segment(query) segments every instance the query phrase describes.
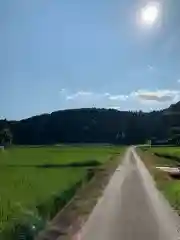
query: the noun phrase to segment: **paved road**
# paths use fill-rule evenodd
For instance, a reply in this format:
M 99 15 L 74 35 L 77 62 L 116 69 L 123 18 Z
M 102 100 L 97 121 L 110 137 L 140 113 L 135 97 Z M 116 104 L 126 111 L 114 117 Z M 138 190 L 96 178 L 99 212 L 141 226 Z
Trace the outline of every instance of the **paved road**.
M 76 237 L 82 240 L 158 240 L 175 240 L 180 239 L 178 231 L 178 227 L 180 226 L 179 218 L 172 210 L 167 202 L 159 193 L 156 188 L 152 179 L 144 165 L 135 152 L 134 148 L 129 148 L 125 156 L 123 164 L 120 165 L 113 176 L 102 197 L 99 201 L 82 230 Z

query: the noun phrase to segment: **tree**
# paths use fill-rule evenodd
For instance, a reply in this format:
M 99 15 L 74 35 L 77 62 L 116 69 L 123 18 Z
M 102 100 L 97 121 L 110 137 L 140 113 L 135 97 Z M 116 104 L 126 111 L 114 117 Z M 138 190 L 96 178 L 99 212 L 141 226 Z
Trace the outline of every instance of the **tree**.
M 9 128 L 3 128 L 5 129 L 1 130 L 0 135 L 0 141 L 2 145 L 6 146 L 10 146 L 12 143 L 13 136 Z
M 180 102 L 171 105 L 164 113 L 165 118 L 169 125 L 169 139 L 171 139 L 172 144 L 180 145 Z

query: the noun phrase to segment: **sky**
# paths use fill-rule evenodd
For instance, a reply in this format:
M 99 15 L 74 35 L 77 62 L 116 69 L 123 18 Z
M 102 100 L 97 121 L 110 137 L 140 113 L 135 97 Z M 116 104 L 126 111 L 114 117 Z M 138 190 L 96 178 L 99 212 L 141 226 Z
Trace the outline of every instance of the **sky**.
M 61 109 L 84 108 L 89 107 L 112 108 L 120 110 L 138 110 L 149 111 L 164 108 L 180 100 L 180 30 L 179 26 L 180 18 L 180 0 L 174 0 L 153 1 L 139 0 L 45 0 L 0 0 L 0 118 L 6 118 L 10 120 L 17 120 L 44 113 L 50 113 Z M 158 16 L 151 25 L 142 19 L 142 9 L 151 4 L 158 6 Z

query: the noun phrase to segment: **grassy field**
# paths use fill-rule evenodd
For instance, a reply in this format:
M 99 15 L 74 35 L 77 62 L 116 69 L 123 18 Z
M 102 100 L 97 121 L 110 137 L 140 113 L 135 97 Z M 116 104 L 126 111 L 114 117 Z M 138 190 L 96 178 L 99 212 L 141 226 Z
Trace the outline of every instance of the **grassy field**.
M 110 157 L 121 152 L 121 148 L 112 146 L 65 146 L 58 146 L 56 147 L 13 147 L 4 151 L 0 151 L 0 229 L 2 233 L 4 229 L 12 229 L 17 222 L 25 222 L 30 221 L 30 223 L 36 225 L 36 222 L 42 220 L 46 222 L 48 220 L 54 215 L 57 209 L 52 212 L 50 208 L 52 208 L 52 199 L 56 199 L 58 205 L 72 196 L 70 196 L 75 189 L 76 184 L 86 177 L 87 173 L 87 168 L 83 167 L 68 167 L 62 168 L 61 165 L 73 163 L 84 163 L 93 160 L 95 160 L 101 164 L 105 163 Z M 51 168 L 42 167 L 51 163 Z M 66 196 L 59 198 L 66 191 Z
M 150 155 L 154 155 L 154 158 L 151 160 L 153 161 L 153 165 L 160 166 L 174 166 L 178 165 L 178 158 L 180 158 L 180 148 L 176 147 L 150 147 L 152 148 L 146 147 L 142 147 L 141 149 L 145 152 L 146 152 Z M 160 158 L 156 158 L 156 156 L 158 157 Z
M 163 156 L 167 158 L 168 156 L 171 157 L 173 158 L 171 159 L 178 160 L 178 158 L 180 162 L 180 147 L 153 147 L 149 150 L 153 153 L 158 154 L 163 157 Z
M 144 150 L 139 152 L 146 165 L 150 171 L 154 178 L 156 182 L 158 187 L 169 201 L 173 207 L 180 215 L 180 181 L 179 179 L 175 179 L 169 176 L 168 173 L 163 172 L 155 168 L 157 166 L 170 166 L 175 167 L 180 164 L 179 163 L 180 153 L 180 147 L 151 147 L 153 148 L 142 149 Z

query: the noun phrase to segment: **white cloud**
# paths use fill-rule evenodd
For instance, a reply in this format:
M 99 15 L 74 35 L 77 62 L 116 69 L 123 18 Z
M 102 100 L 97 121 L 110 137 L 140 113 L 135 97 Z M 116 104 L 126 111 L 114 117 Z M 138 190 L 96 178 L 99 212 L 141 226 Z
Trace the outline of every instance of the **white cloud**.
M 121 107 L 117 106 L 109 106 L 108 108 L 110 109 L 121 110 Z
M 104 95 L 105 97 L 109 97 L 111 94 L 106 92 L 105 94 L 104 92 Z
M 80 91 L 74 94 L 68 95 L 66 97 L 67 100 L 71 100 L 81 97 L 85 97 L 93 95 L 93 93 L 92 92 Z
M 172 89 L 168 89 L 148 90 L 140 89 L 136 91 L 131 92 L 127 94 L 115 94 L 108 92 L 98 93 L 100 92 L 85 91 L 83 90 L 75 92 L 71 92 L 67 90 L 61 90 L 60 94 L 61 98 L 61 103 L 64 108 L 89 108 L 93 107 L 102 108 L 108 108 L 120 110 L 140 110 L 147 111 L 161 109 L 167 107 L 172 103 L 174 103 L 180 100 L 180 91 Z
M 88 91 L 79 91 L 75 93 L 68 93 L 64 88 L 60 91 L 65 95 L 65 99 L 69 101 L 73 100 L 74 101 L 89 101 L 94 102 L 98 100 L 99 101 L 103 101 L 107 100 L 110 102 L 117 102 L 126 101 L 129 99 L 136 99 L 134 98 L 144 101 L 152 101 L 162 103 L 160 102 L 165 102 L 178 101 L 180 97 L 180 91 L 174 90 L 162 89 L 153 91 L 140 89 L 136 91 L 132 92 L 128 95 L 118 94 L 120 95 L 112 94 L 107 92 L 103 93 L 92 92 Z
M 68 90 L 61 90 L 60 93 L 61 99 L 64 100 L 64 104 L 62 101 L 62 103 L 65 108 L 80 108 L 93 107 L 108 108 L 119 109 L 123 101 L 124 103 L 128 98 L 128 96 L 126 95 L 118 94 L 114 94 L 107 92 L 94 92 L 81 90 L 76 92 L 71 92 Z
M 131 97 L 132 96 L 139 98 L 140 100 L 147 101 L 153 101 L 161 103 L 162 102 L 169 102 L 176 101 L 178 100 L 180 95 L 180 91 L 172 90 L 158 90 L 154 91 L 142 90 L 138 90 L 138 91 L 131 93 Z
M 108 93 L 109 92 L 104 93 L 100 93 L 84 91 L 78 91 L 78 92 L 71 94 L 70 94 L 66 96 L 66 100 L 70 100 L 81 99 L 85 100 L 90 99 L 94 100 L 101 99 L 107 99 L 111 101 L 124 101 L 129 97 L 125 95 L 116 95 Z
M 109 95 L 109 99 L 112 100 L 118 100 L 123 101 L 127 100 L 128 96 L 124 95 Z

